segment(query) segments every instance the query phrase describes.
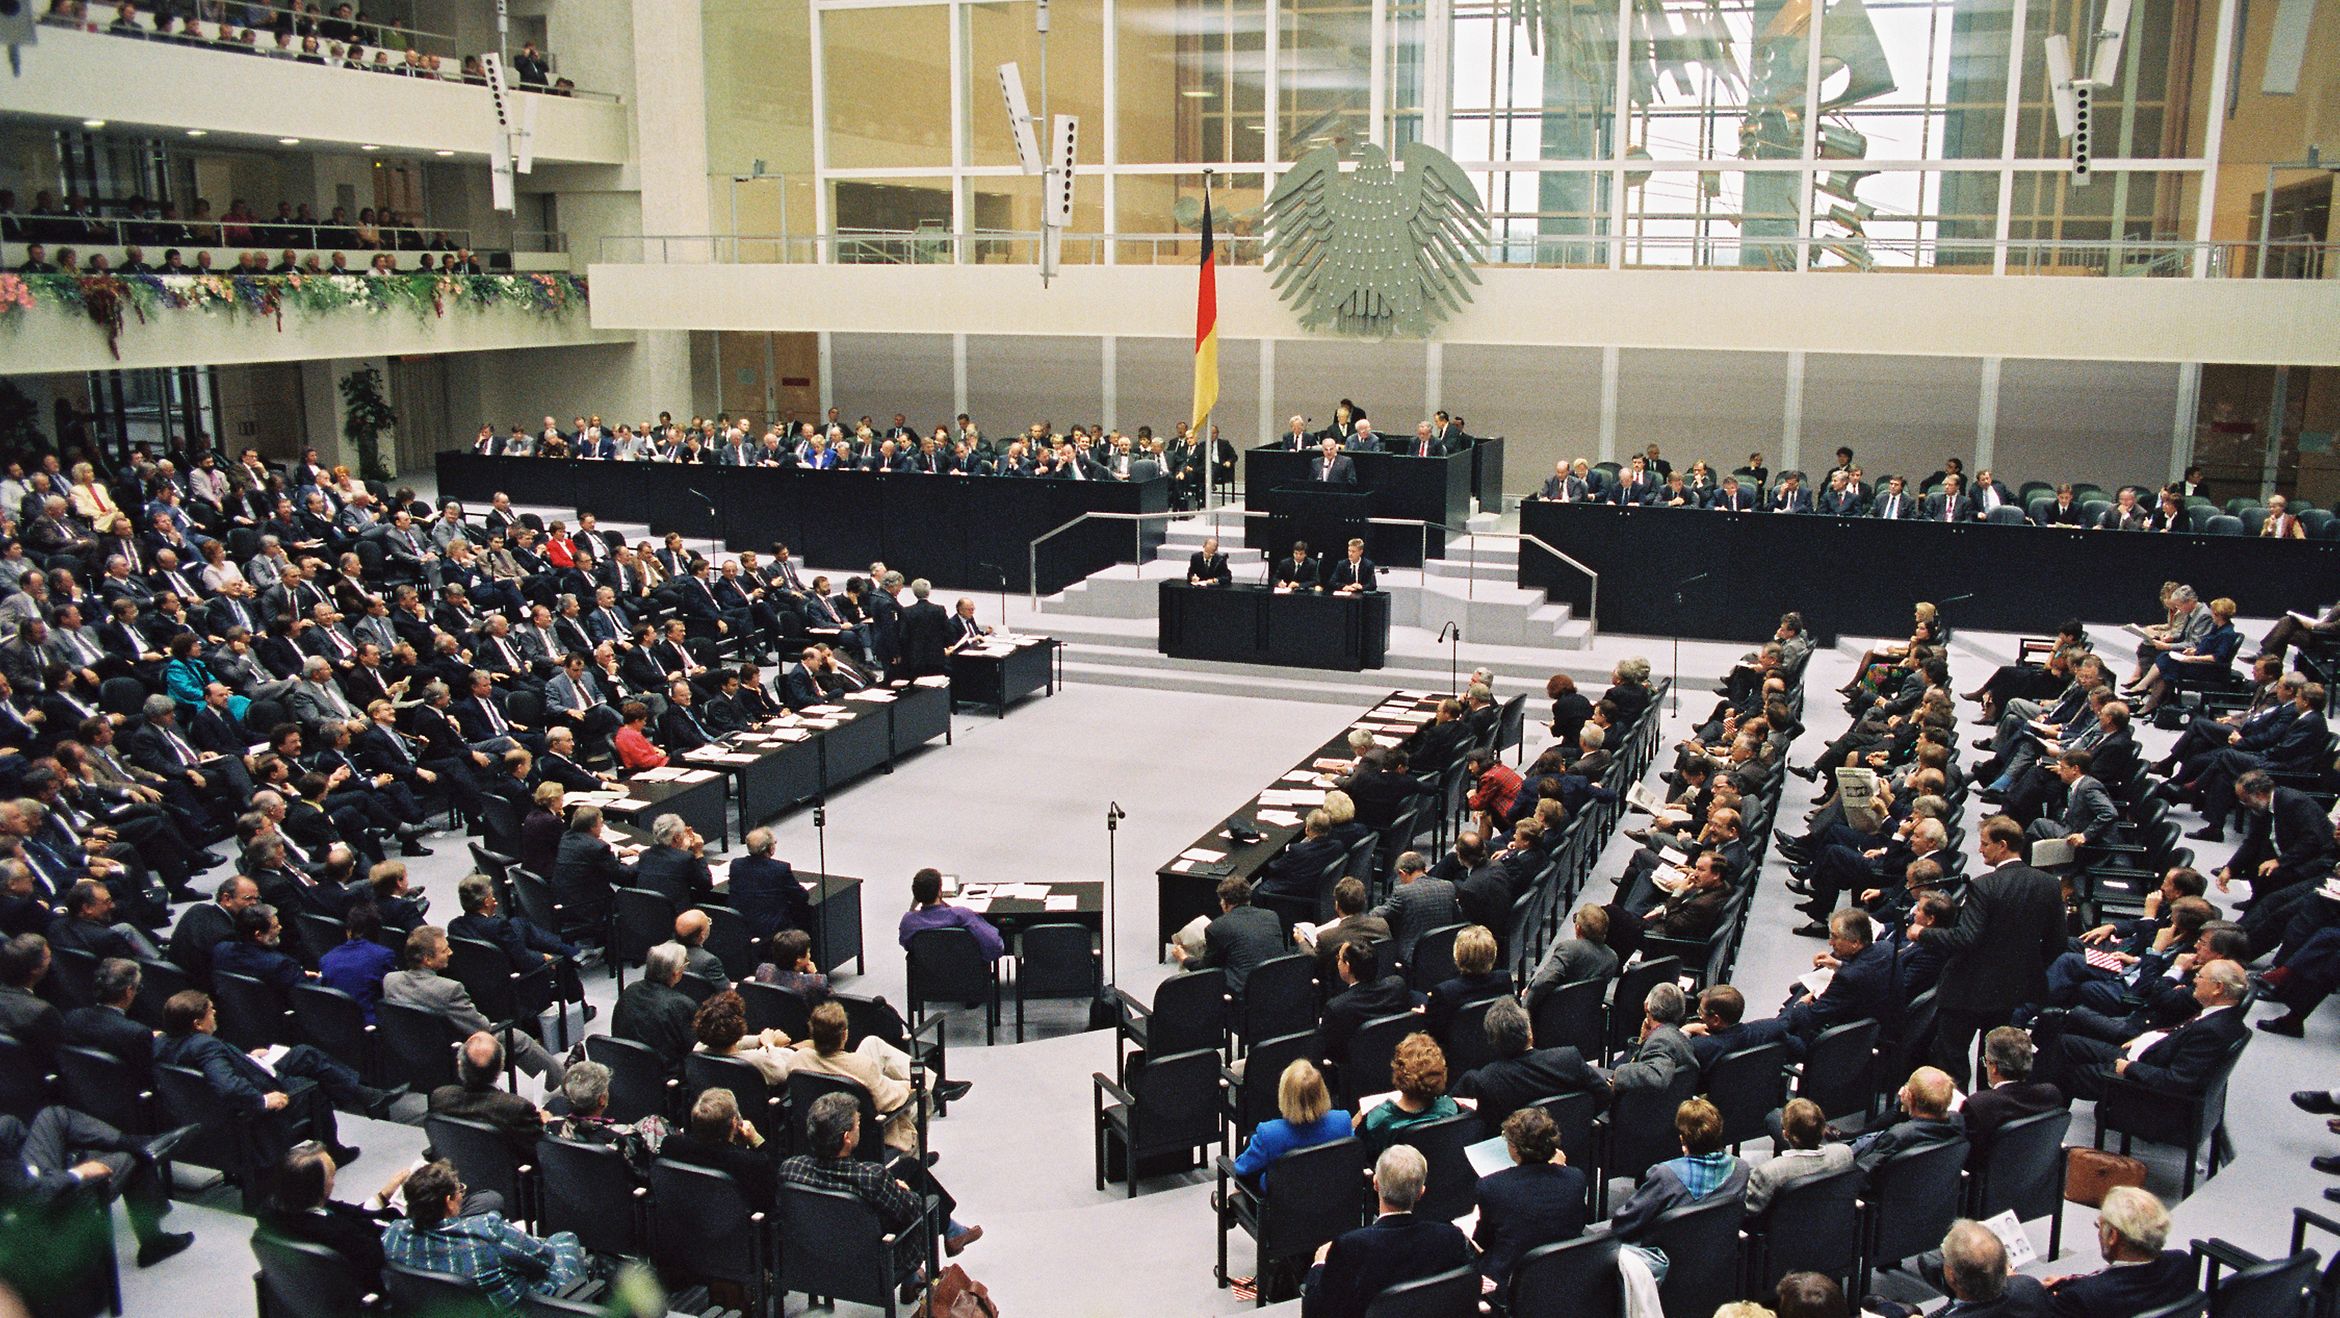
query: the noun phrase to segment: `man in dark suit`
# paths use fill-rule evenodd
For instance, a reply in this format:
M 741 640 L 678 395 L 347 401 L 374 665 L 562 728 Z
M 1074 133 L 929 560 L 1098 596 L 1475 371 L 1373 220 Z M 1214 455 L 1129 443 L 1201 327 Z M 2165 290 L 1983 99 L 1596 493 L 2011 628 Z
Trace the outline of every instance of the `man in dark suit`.
M 1331 994 L 1322 1014 L 1317 1033 L 1323 1055 L 1337 1063 L 1344 1058 L 1358 1030 L 1369 1021 L 1414 1010 L 1420 1002 L 1401 976 L 1393 974 L 1376 978 L 1376 955 L 1368 944 L 1352 940 L 1339 943 L 1333 957 L 1334 971 L 1328 987 Z
M 632 885 L 664 894 L 683 908 L 713 896 L 713 882 L 708 862 L 704 858 L 705 840 L 676 814 L 660 814 L 650 822 L 654 845 L 643 851 L 636 861 Z
M 1329 438 L 1320 445 L 1320 456 L 1310 463 L 1311 479 L 1322 484 L 1356 485 L 1358 481 L 1354 460 L 1342 454 L 1339 443 Z
M 1303 1289 L 1302 1318 L 1361 1318 L 1379 1295 L 1394 1285 L 1472 1265 L 1472 1251 L 1461 1231 L 1448 1222 L 1417 1218 L 1413 1211 L 1422 1194 L 1428 1171 L 1424 1155 L 1402 1143 L 1385 1150 L 1376 1161 L 1373 1178 L 1380 1212 L 1374 1224 L 1347 1232 L 1331 1243 L 1322 1262 L 1310 1270 Z
M 1516 1111 L 1500 1126 L 1507 1150 L 1516 1164 L 1484 1176 L 1478 1184 L 1478 1221 L 1472 1239 L 1482 1250 L 1480 1272 L 1501 1291 L 1521 1256 L 1537 1247 L 1579 1237 L 1587 1224 L 1587 1175 L 1559 1158 L 1559 1131 L 1549 1115 L 1539 1108 Z
M 49 971 L 52 957 L 46 940 L 39 934 L 25 933 L 0 944 L 0 1032 L 12 1036 L 29 1050 L 43 1072 L 53 1066 L 55 1052 L 63 1038 L 62 1016 L 56 1007 L 35 992 Z
M 2017 1004 L 2044 1000 L 2047 965 L 2064 950 L 2066 939 L 2063 901 L 2058 880 L 2023 863 L 2025 840 L 2021 826 L 2006 815 L 1992 815 L 1979 829 L 1979 854 L 1992 869 L 1973 880 L 1956 924 L 1947 929 L 1911 927 L 1911 940 L 1939 945 L 1948 956 L 1938 989 L 1937 1032 L 1930 1059 L 1963 1085 L 1971 1069 L 1968 1057 L 1975 1034 L 2005 1022 Z
M 1816 507 L 1813 492 L 1803 487 L 1801 471 L 1782 472 L 1781 481 L 1767 502 L 1768 510 L 1781 513 L 1806 514 L 1814 512 Z
M 1215 890 L 1222 914 L 1208 923 L 1202 935 L 1203 951 L 1192 954 L 1184 944 L 1173 944 L 1172 955 L 1185 969 L 1219 968 L 1224 972 L 1230 993 L 1239 999 L 1251 969 L 1290 950 L 1282 920 L 1269 910 L 1251 904 L 1251 885 L 1238 876 L 1229 876 Z
M 1600 1103 L 1606 1101 L 1608 1085 L 1583 1059 L 1575 1046 L 1535 1047 L 1529 1013 L 1515 998 L 1505 997 L 1487 1008 L 1483 1026 L 1496 1058 L 1459 1077 L 1449 1091 L 1457 1097 L 1476 1099 L 1479 1116 L 1490 1126 L 1498 1126 L 1511 1113 L 1547 1096 L 1579 1092 L 1594 1093 Z
M 602 837 L 604 825 L 599 808 L 581 805 L 570 815 L 569 830 L 560 841 L 552 883 L 555 899 L 564 907 L 573 929 L 598 930 L 606 926 L 617 886 L 632 886 L 632 877 Z
M 1271 580 L 1275 586 L 1297 589 L 1315 589 L 1321 584 L 1322 574 L 1320 565 L 1309 554 L 1305 542 L 1296 542 L 1289 556 L 1277 560 Z
M 1304 820 L 1302 835 L 1290 842 L 1258 872 L 1258 891 L 1276 896 L 1300 898 L 1313 901 L 1318 898 L 1320 876 L 1333 863 L 1345 854 L 1346 848 L 1338 838 L 1331 836 L 1332 825 L 1330 817 L 1321 807 L 1311 811 Z
M 764 939 L 785 928 L 811 930 L 815 916 L 805 884 L 794 875 L 791 865 L 774 857 L 775 837 L 768 828 L 756 828 L 743 839 L 747 854 L 731 864 L 727 892 L 731 904 L 743 915 L 752 938 Z
M 1931 1066 L 1918 1068 L 1898 1092 L 1905 1118 L 1879 1131 L 1868 1133 L 1852 1143 L 1855 1162 L 1864 1172 L 1871 1172 L 1899 1153 L 1954 1144 L 1964 1146 L 1967 1140 L 1958 1118 L 1948 1115 L 1948 1106 L 1954 1092 L 1949 1075 Z
M 2242 1012 L 2233 1009 L 2247 991 L 2247 973 L 2238 963 L 2223 959 L 2198 968 L 2192 994 L 2200 1009 L 2194 1017 L 2156 1035 L 2152 1031 L 2120 1044 L 2066 1032 L 2064 1012 L 2043 1012 L 2032 1029 L 2043 1077 L 2077 1100 L 2101 1100 L 2117 1076 L 2170 1096 L 2198 1096 L 2236 1043 L 2248 1036 Z
M 1988 1227 L 1963 1217 L 1955 1222 L 1941 1245 L 1944 1282 L 1953 1302 L 1936 1312 L 1935 1318 L 2047 1318 L 2051 1310 L 2048 1294 L 2036 1279 L 2012 1274 L 2004 1245 Z
M 941 606 L 930 601 L 931 583 L 924 577 L 909 583 L 914 603 L 901 610 L 903 668 L 900 676 L 912 678 L 945 674 L 947 670 L 947 657 L 951 628 L 949 617 Z
M 1985 1086 L 1978 1086 L 1959 1113 L 1966 1136 L 1972 1146 L 1967 1166 L 1979 1170 L 1988 1158 L 1993 1137 L 2008 1123 L 2045 1112 L 2065 1110 L 2070 1103 L 2054 1084 L 2029 1079 L 2036 1054 L 2030 1032 L 2013 1026 L 2001 1026 L 1991 1031 L 1984 1041 Z
M 152 1086 L 155 1036 L 151 1030 L 126 1015 L 139 990 L 141 975 L 136 961 L 111 957 L 100 963 L 94 977 L 95 1005 L 75 1008 L 64 1017 L 64 1043 L 94 1049 L 125 1063 L 138 1086 Z
M 160 1177 L 154 1154 L 139 1139 L 73 1109 L 56 1105 L 35 1113 L 29 1125 L 14 1116 L 0 1116 L 0 1197 L 14 1206 L 46 1205 L 92 1184 L 103 1196 L 122 1198 L 139 1246 L 136 1263 L 143 1269 L 186 1250 L 195 1240 L 193 1233 L 162 1232 L 159 1217 L 168 1210 L 167 1183 Z
M 1778 1040 L 1787 1042 L 1792 1053 L 1800 1055 L 1805 1044 L 1828 1028 L 1862 1019 L 1882 1019 L 1895 1003 L 1893 996 L 1893 948 L 1875 942 L 1868 912 L 1849 906 L 1833 912 L 1828 919 L 1829 958 L 1835 971 L 1819 994 L 1796 993 L 1777 1017 L 1750 1022 L 1743 1027 L 1747 1047 Z
M 1213 585 L 1224 586 L 1232 584 L 1231 565 L 1226 555 L 1220 552 L 1220 543 L 1216 535 L 1206 538 L 1201 550 L 1190 557 L 1187 579 L 1189 585 Z
M 237 913 L 260 900 L 260 891 L 254 880 L 238 874 L 219 883 L 214 901 L 191 907 L 179 917 L 166 947 L 166 957 L 199 985 L 209 985 L 212 953 L 218 943 L 234 938 Z
M 2109 1190 L 2099 1210 L 2097 1230 L 2100 1251 L 2108 1266 L 2099 1272 L 2054 1278 L 2046 1282 L 2057 1318 L 2123 1318 L 2164 1307 L 2194 1291 L 2198 1267 L 2190 1251 L 2165 1249 L 2171 1223 L 2168 1211 L 2157 1198 L 2143 1188 L 2124 1186 Z
M 436 1087 L 428 1096 L 428 1114 L 484 1122 L 503 1134 L 517 1156 L 532 1156 L 545 1125 L 534 1102 L 498 1086 L 506 1065 L 503 1044 L 492 1033 L 476 1032 L 465 1039 L 457 1064 L 458 1083 Z M 437 1156 L 445 1156 L 444 1151 L 434 1151 Z
M 396 1093 L 364 1085 L 356 1073 L 309 1045 L 295 1045 L 275 1060 L 272 1071 L 216 1036 L 217 1011 L 209 996 L 194 989 L 173 995 L 165 1007 L 165 1034 L 156 1046 L 156 1061 L 200 1071 L 209 1085 L 230 1106 L 256 1115 L 280 1113 L 325 1146 L 339 1164 L 353 1161 L 359 1151 L 338 1141 L 334 1105 L 345 1105 L 378 1117 L 387 1111 Z M 277 1137 L 289 1142 L 290 1131 L 279 1130 Z
M 2315 799 L 2299 789 L 2279 785 L 2264 771 L 2251 771 L 2236 782 L 2233 792 L 2244 813 L 2244 837 L 2228 863 L 2214 874 L 2223 892 L 2237 878 L 2251 883 L 2254 896 L 2251 914 L 2255 915 L 2271 896 L 2298 885 L 2312 886 L 2330 875 L 2340 852 L 2331 822 Z
M 1726 475 L 1707 506 L 1711 509 L 1732 512 L 1755 512 L 1761 510 L 1759 495 L 1742 486 L 1737 475 Z
M 1345 558 L 1336 562 L 1328 560 L 1324 568 L 1322 588 L 1331 593 L 1353 593 L 1370 592 L 1375 589 L 1375 566 L 1364 556 L 1364 541 L 1352 537 L 1348 544 Z

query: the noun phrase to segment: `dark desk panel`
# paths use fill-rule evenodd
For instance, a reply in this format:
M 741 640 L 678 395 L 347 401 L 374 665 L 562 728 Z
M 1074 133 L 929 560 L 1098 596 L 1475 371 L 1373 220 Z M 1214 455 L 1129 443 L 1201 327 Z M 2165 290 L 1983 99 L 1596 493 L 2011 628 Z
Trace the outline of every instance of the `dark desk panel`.
M 1367 487 L 1311 482 L 1246 491 L 1246 507 L 1267 513 L 1265 547 L 1280 556 L 1295 542 L 1305 542 L 1319 559 L 1345 558 L 1345 546 L 1352 537 L 1367 541 L 1367 556 L 1380 565 L 1386 561 L 1377 556 L 1382 549 L 1398 552 L 1415 550 L 1413 560 L 1389 565 L 1419 567 L 1420 536 L 1404 528 L 1375 528 L 1366 520 L 1382 512 L 1379 493 Z
M 950 655 L 951 699 L 956 703 L 991 707 L 1003 719 L 1008 706 L 1026 696 L 1045 689 L 1052 697 L 1057 685 L 1056 669 L 1061 663 L 1062 641 L 1046 636 L 998 657 L 963 651 Z
M 1301 591 L 1281 593 L 1262 586 L 1196 587 L 1177 581 L 1162 581 L 1158 593 L 1158 650 L 1172 657 L 1354 671 L 1380 668 L 1385 661 L 1390 627 L 1390 600 L 1386 592 L 1346 595 Z
M 481 456 L 457 450 L 436 456 L 440 496 L 482 505 L 499 489 L 521 503 L 592 511 L 608 519 L 646 522 L 660 535 L 671 529 L 761 551 L 776 540 L 789 542 L 799 561 L 852 569 L 877 559 L 950 589 L 993 589 L 1030 589 L 1030 542 L 1088 512 L 1164 512 L 1170 504 L 1167 478 L 1137 484 L 796 470 Z M 1166 534 L 1165 524 L 1098 518 L 1055 537 L 1042 547 L 1038 589 L 1050 593 L 1116 562 L 1143 561 Z
M 826 791 L 834 791 L 866 773 L 892 763 L 891 720 L 886 707 L 859 702 L 840 702 L 855 713 L 848 722 L 822 733 L 818 739 L 822 752 L 822 773 Z
M 1468 453 L 1471 463 L 1470 493 L 1484 511 L 1500 513 L 1503 507 L 1504 438 L 1499 436 L 1474 439 Z
M 2158 616 L 2154 601 L 2164 581 L 2186 581 L 2208 597 L 2231 596 L 2245 616 L 2271 616 L 2325 599 L 2340 567 L 2340 542 L 2079 530 L 1637 508 L 1534 501 L 1521 506 L 1521 530 L 1582 561 L 1603 576 L 1599 623 L 1608 632 L 1755 642 L 1772 634 L 1782 611 L 1798 609 L 1825 644 L 1838 635 L 1906 636 L 1914 602 L 1974 595 L 1942 607 L 1952 627 L 2051 634 L 2063 620 Z M 1524 543 L 1519 582 L 1584 609 L 1587 591 L 1583 574 Z M 1704 572 L 1711 575 L 1682 589 L 1679 606 L 1671 584 Z
M 862 903 L 862 879 L 813 873 L 799 870 L 796 877 L 807 886 L 813 913 L 807 933 L 811 936 L 813 959 L 822 972 L 836 979 L 844 961 L 854 961 L 857 973 L 866 973 Z
M 951 693 L 948 687 L 933 687 L 914 685 L 901 689 L 897 700 L 887 706 L 891 716 L 890 731 L 890 754 L 897 759 L 939 737 L 948 743 L 952 740 L 951 716 Z
M 604 809 L 610 818 L 648 832 L 652 820 L 663 814 L 676 814 L 720 850 L 727 845 L 729 835 L 728 776 L 720 766 L 678 764 L 674 767 L 692 769 L 714 769 L 715 776 L 699 783 L 625 781 L 623 785 L 627 798 L 647 803 L 641 810 Z
M 1467 519 L 1472 487 L 1474 457 L 1468 452 L 1433 459 L 1382 453 L 1348 453 L 1357 470 L 1359 487 L 1376 491 L 1375 516 L 1408 519 L 1458 527 Z M 1258 507 L 1249 493 L 1312 482 L 1312 463 L 1321 454 L 1274 448 L 1255 448 L 1244 452 L 1244 480 L 1248 507 Z M 1411 528 L 1380 527 L 1368 538 L 1369 554 L 1378 565 L 1418 566 L 1426 548 L 1422 533 Z M 1428 535 L 1426 550 L 1430 557 L 1445 557 L 1446 536 L 1433 528 Z

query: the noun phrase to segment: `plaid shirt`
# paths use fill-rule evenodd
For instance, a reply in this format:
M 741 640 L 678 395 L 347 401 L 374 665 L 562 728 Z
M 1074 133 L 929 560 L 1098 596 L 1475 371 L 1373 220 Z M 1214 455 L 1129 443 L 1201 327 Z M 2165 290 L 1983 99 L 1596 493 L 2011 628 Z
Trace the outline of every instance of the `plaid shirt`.
M 584 1274 L 584 1250 L 576 1235 L 564 1231 L 539 1240 L 508 1224 L 498 1212 L 473 1216 L 450 1218 L 430 1228 L 418 1228 L 406 1218 L 393 1222 L 384 1230 L 383 1247 L 389 1261 L 414 1268 L 464 1277 L 477 1283 L 488 1297 L 505 1309 L 517 1309 L 528 1290 L 549 1295 Z
M 782 1185 L 800 1185 L 822 1190 L 850 1193 L 872 1207 L 887 1232 L 901 1234 L 918 1222 L 925 1208 L 919 1197 L 899 1184 L 883 1163 L 856 1158 L 824 1159 L 802 1154 L 785 1159 L 778 1170 Z
M 1468 799 L 1468 804 L 1472 810 L 1485 811 L 1498 818 L 1508 815 L 1523 784 L 1521 776 L 1514 770 L 1498 762 L 1493 764 L 1481 775 Z

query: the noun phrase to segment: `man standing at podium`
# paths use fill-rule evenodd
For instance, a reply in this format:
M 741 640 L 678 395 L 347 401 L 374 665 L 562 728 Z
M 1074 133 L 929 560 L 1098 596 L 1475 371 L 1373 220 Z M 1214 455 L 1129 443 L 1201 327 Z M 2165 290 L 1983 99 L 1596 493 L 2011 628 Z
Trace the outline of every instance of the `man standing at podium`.
M 1348 543 L 1346 559 L 1329 565 L 1324 574 L 1324 588 L 1331 593 L 1355 594 L 1373 591 L 1375 587 L 1375 567 L 1364 555 L 1364 541 L 1353 537 Z
M 1221 553 L 1219 540 L 1215 536 L 1206 538 L 1201 551 L 1191 556 L 1187 579 L 1190 586 L 1223 586 L 1232 584 L 1231 568 L 1227 557 Z
M 1358 481 L 1354 460 L 1341 453 L 1338 441 L 1328 437 L 1321 442 L 1321 456 L 1311 467 L 1313 480 L 1322 483 L 1355 485 Z

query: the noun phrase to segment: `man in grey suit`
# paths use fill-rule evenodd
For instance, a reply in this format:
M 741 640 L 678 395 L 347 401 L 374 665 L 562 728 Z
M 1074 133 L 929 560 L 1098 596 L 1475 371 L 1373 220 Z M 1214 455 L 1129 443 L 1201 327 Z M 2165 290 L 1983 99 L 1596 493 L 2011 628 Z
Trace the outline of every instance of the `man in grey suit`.
M 331 662 L 323 658 L 311 656 L 304 666 L 304 680 L 292 689 L 287 699 L 288 710 L 297 718 L 314 723 L 357 720 L 360 716 L 334 681 Z
M 1947 957 L 1938 986 L 1937 1032 L 1930 1060 L 1963 1088 L 1969 1075 L 1974 1034 L 2004 1023 L 2018 1003 L 2045 1001 L 2047 965 L 2066 948 L 2065 916 L 2059 880 L 2023 863 L 2025 840 L 2022 827 L 2003 813 L 1986 818 L 1979 831 L 1978 851 L 1990 870 L 1974 879 L 1956 922 L 1950 928 L 1909 927 L 1910 941 L 1939 948 Z
M 1749 1215 L 1763 1213 L 1778 1192 L 1798 1182 L 1839 1172 L 1854 1165 L 1851 1146 L 1840 1142 L 1825 1142 L 1826 1121 L 1821 1108 L 1811 1100 L 1799 1098 L 1790 1100 L 1781 1111 L 1781 1137 L 1786 1147 L 1779 1155 L 1754 1166 L 1749 1175 L 1746 1203 Z
M 1387 922 L 1401 961 L 1410 960 L 1416 940 L 1428 930 L 1460 922 L 1462 913 L 1454 883 L 1428 876 L 1428 863 L 1420 853 L 1408 850 L 1395 861 L 1395 883 L 1387 900 L 1369 913 Z
M 1311 479 L 1320 483 L 1353 485 L 1358 482 L 1354 459 L 1343 455 L 1337 442 L 1327 437 L 1321 444 L 1319 457 L 1310 464 Z
M 1587 903 L 1576 911 L 1573 922 L 1574 937 L 1556 940 L 1532 976 L 1524 997 L 1531 1006 L 1562 986 L 1588 980 L 1606 980 L 1615 976 L 1620 965 L 1617 953 L 1607 946 L 1608 914 L 1605 906 Z
M 383 980 L 382 1001 L 401 1003 L 431 1011 L 461 1028 L 466 1034 L 497 1033 L 496 1026 L 481 1013 L 461 983 L 442 974 L 451 960 L 451 946 L 444 928 L 424 924 L 408 935 L 404 954 L 409 969 L 391 972 Z M 548 1089 L 560 1085 L 565 1067 L 547 1052 L 532 1032 L 533 1022 L 521 1022 L 530 1029 L 511 1034 L 512 1057 L 520 1068 L 541 1078 Z
M 1654 985 L 1644 997 L 1644 1018 L 1639 1039 L 1627 1061 L 1609 1073 L 1613 1094 L 1639 1089 L 1666 1089 L 1684 1072 L 1694 1075 L 1699 1071 L 1694 1049 L 1681 1028 L 1688 1012 L 1687 998 L 1678 985 L 1670 982 Z
M 1272 912 L 1252 905 L 1250 884 L 1239 877 L 1230 877 L 1219 884 L 1216 893 L 1222 914 L 1208 923 L 1203 933 L 1203 951 L 1192 955 L 1185 946 L 1173 944 L 1172 954 L 1185 970 L 1220 968 L 1225 974 L 1229 992 L 1240 999 L 1249 973 L 1261 963 L 1291 951 L 1281 918 Z
M 2074 847 L 2108 841 L 2119 814 L 2102 782 L 2087 774 L 2093 758 L 2087 749 L 2069 749 L 2059 753 L 2054 763 L 2055 775 L 2065 783 L 2066 799 L 2061 816 L 2046 816 L 2031 822 L 2025 832 L 2032 839 L 2061 837 Z

